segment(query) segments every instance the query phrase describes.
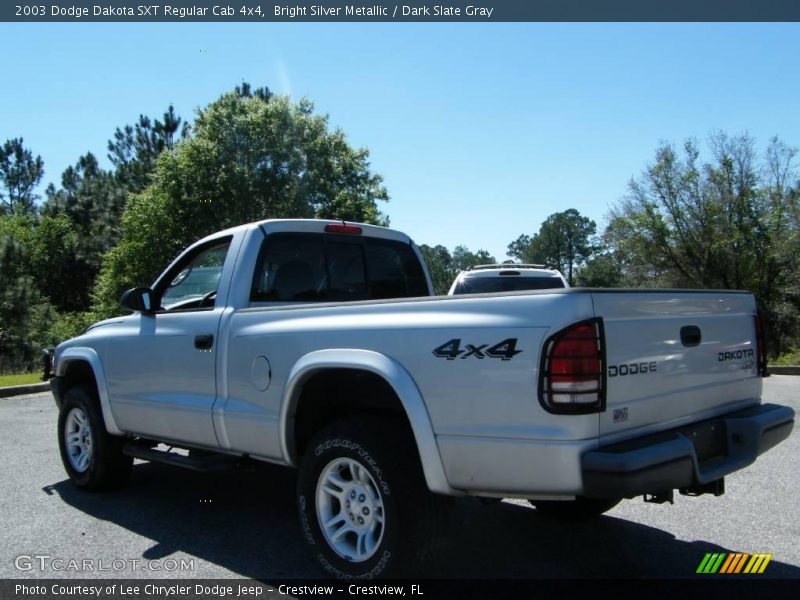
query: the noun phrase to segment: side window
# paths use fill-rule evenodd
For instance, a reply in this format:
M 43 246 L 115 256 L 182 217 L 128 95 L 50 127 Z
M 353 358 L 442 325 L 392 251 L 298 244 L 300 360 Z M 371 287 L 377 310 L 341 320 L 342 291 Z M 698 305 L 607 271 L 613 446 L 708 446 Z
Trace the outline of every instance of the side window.
M 367 255 L 370 284 L 370 299 L 378 299 L 427 296 L 428 292 L 426 280 L 419 260 L 410 245 L 388 240 L 369 239 L 367 245 Z
M 223 243 L 206 248 L 183 264 L 178 266 L 176 271 L 168 276 L 172 277 L 161 295 L 161 307 L 165 310 L 181 310 L 203 308 L 213 306 L 223 267 L 228 251 L 230 239 Z
M 317 301 L 326 299 L 326 275 L 323 240 L 320 236 L 296 234 L 273 234 L 267 238 L 261 252 L 255 272 L 250 301 L 273 301 L 280 302 Z

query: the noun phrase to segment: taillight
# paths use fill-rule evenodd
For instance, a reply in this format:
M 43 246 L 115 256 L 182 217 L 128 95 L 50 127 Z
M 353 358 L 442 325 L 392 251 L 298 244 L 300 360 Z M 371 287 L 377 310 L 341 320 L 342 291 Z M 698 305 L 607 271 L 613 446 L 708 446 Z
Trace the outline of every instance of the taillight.
M 539 398 L 542 405 L 548 412 L 568 414 L 581 414 L 604 411 L 605 407 L 605 360 L 603 327 L 602 320 L 598 318 L 577 323 L 553 335 L 544 343 L 539 380 Z
M 767 376 L 767 363 L 765 343 L 761 319 L 759 314 L 755 314 L 754 317 L 756 340 L 756 349 L 757 361 L 758 375 L 765 377 Z
M 330 233 L 349 234 L 353 234 L 358 235 L 362 233 L 362 228 L 357 226 L 349 225 L 343 223 L 341 224 L 329 224 L 325 226 L 325 232 Z

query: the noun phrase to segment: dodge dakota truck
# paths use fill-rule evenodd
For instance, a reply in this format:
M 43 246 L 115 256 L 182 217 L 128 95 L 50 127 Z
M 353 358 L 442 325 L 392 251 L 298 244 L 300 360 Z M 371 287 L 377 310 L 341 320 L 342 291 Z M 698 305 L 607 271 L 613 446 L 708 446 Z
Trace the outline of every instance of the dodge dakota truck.
M 766 367 L 762 329 L 752 294 L 731 291 L 563 289 L 436 297 L 418 248 L 407 235 L 382 227 L 322 220 L 269 220 L 233 228 L 205 237 L 180 254 L 150 288 L 135 288 L 122 295 L 121 304 L 133 314 L 99 322 L 56 348 L 52 386 L 59 410 L 58 435 L 63 466 L 77 487 L 99 491 L 124 482 L 135 458 L 200 470 L 222 469 L 255 459 L 299 468 L 296 496 L 302 534 L 327 574 L 342 577 L 377 577 L 413 568 L 434 552 L 437 527 L 455 495 L 528 498 L 538 511 L 558 517 L 583 518 L 601 514 L 623 499 L 641 496 L 652 502 L 669 502 L 676 491 L 686 495 L 723 494 L 726 476 L 753 463 L 759 455 L 786 438 L 794 425 L 792 409 L 760 402 Z

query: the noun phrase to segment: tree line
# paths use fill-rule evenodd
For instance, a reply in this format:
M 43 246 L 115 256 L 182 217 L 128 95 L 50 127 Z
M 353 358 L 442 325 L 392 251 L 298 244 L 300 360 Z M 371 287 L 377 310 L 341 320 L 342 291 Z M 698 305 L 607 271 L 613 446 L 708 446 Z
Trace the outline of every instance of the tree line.
M 60 185 L 48 185 L 42 199 L 36 194 L 44 174 L 44 161 L 25 146 L 23 138 L 8 139 L 0 149 L 0 373 L 35 368 L 40 349 L 80 333 L 92 321 L 117 314 L 119 293 L 130 286 L 150 284 L 163 267 L 187 244 L 219 229 L 265 218 L 336 218 L 385 225 L 390 222 L 379 206 L 390 199 L 381 177 L 371 170 L 367 149 L 351 147 L 342 131 L 329 126 L 327 115 L 316 114 L 310 100 L 291 100 L 245 83 L 200 110 L 190 126 L 170 105 L 158 119 L 145 116 L 112 132 L 106 149 L 111 168 L 103 169 L 94 153 L 87 152 L 61 174 Z M 509 243 L 507 253 L 515 260 L 558 267 L 573 285 L 612 287 L 748 288 L 756 294 L 774 354 L 787 350 L 800 338 L 798 264 L 800 221 L 795 149 L 775 138 L 759 156 L 753 138 L 716 133 L 709 138 L 710 156 L 702 158 L 697 141 L 660 145 L 646 170 L 629 182 L 627 195 L 610 209 L 605 230 L 573 208 L 552 214 L 534 231 L 525 232 Z M 488 251 L 421 245 L 437 294 L 446 293 L 457 273 L 473 265 L 498 262 Z
M 37 367 L 40 349 L 80 333 L 90 322 L 119 313 L 118 295 L 128 287 L 150 284 L 164 266 L 192 241 L 223 228 L 265 218 L 336 218 L 386 225 L 389 219 L 378 208 L 389 196 L 380 176 L 370 170 L 367 149 L 350 147 L 342 130 L 329 127 L 327 116 L 316 114 L 309 100 L 296 101 L 244 83 L 199 111 L 190 127 L 170 106 L 160 119 L 141 115 L 136 123 L 116 129 L 106 147 L 112 169 L 103 169 L 90 151 L 63 172 L 60 186 L 48 185 L 43 200 L 35 194 L 44 174 L 44 161 L 25 147 L 23 138 L 7 140 L 0 150 L 0 373 Z
M 508 246 L 509 255 L 526 262 L 543 263 L 558 267 L 572 284 L 589 287 L 676 288 L 705 289 L 742 289 L 754 292 L 765 328 L 770 354 L 776 356 L 796 348 L 800 333 L 800 187 L 795 161 L 797 149 L 774 137 L 760 154 L 752 136 L 715 132 L 707 139 L 708 156 L 703 157 L 697 140 L 686 140 L 679 148 L 667 142 L 658 146 L 653 159 L 640 174 L 629 181 L 626 195 L 610 209 L 605 229 L 598 234 L 596 224 L 572 209 L 550 215 L 534 235 L 522 235 Z

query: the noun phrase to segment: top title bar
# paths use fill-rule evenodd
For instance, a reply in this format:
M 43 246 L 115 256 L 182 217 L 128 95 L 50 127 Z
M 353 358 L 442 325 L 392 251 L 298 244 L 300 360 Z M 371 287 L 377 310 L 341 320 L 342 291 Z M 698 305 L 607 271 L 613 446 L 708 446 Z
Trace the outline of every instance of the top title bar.
M 13 22 L 290 22 L 479 22 L 657 22 L 661 21 L 704 22 L 800 22 L 800 2 L 796 0 L 477 0 L 470 2 L 357 2 L 326 0 L 277 2 L 273 0 L 197 0 L 191 1 L 175 0 L 165 4 L 139 4 L 134 1 L 117 1 L 51 0 L 43 2 L 11 1 L 0 2 L 0 21 Z

